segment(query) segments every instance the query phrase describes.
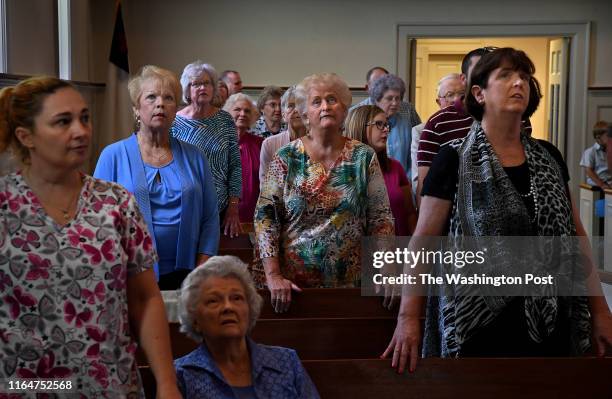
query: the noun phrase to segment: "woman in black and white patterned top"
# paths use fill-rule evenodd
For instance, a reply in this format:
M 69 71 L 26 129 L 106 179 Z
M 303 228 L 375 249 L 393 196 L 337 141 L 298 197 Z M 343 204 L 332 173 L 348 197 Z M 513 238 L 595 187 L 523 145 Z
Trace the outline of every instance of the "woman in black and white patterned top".
M 601 291 L 598 274 L 586 268 L 592 267 L 584 230 L 568 190 L 569 173 L 560 153 L 551 143 L 531 138 L 522 127 L 521 121 L 531 116 L 538 106 L 541 96 L 534 65 L 524 52 L 510 48 L 502 48 L 483 55 L 471 74 L 465 101 L 467 110 L 475 120 L 467 136 L 442 147 L 433 162 L 424 183 L 419 218 L 411 246 L 423 237 L 446 235 L 455 241 L 491 237 L 502 243 L 516 242 L 516 238 L 525 237 L 520 243 L 532 243 L 512 252 L 506 247 L 487 241 L 489 248 L 483 271 L 509 273 L 520 269 L 526 259 L 530 272 L 539 271 L 531 260 L 539 260 L 535 252 L 548 262 L 541 264 L 556 276 L 551 288 L 531 289 L 523 295 L 515 284 L 512 291 L 488 288 L 486 283 L 478 286 L 462 283 L 453 285 L 441 295 L 427 298 L 423 356 L 460 357 L 549 357 L 579 355 L 592 349 L 602 357 L 612 343 L 612 316 Z M 393 354 L 392 366 L 402 372 L 408 362 L 411 372 L 415 367 L 421 338 L 420 319 L 424 298 L 407 294 L 402 299 L 397 326 L 393 338 L 383 356 Z M 573 272 L 587 272 L 584 280 L 574 277 L 572 292 L 564 286 L 568 281 L 557 270 L 558 266 L 576 268 Z M 584 265 L 576 261 L 577 252 L 588 260 Z
M 175 121 L 171 129 L 171 134 L 178 139 L 197 146 L 206 155 L 212 171 L 218 198 L 218 209 L 222 223 L 221 228 L 225 235 L 237 236 L 240 231 L 240 225 L 238 211 L 242 185 L 241 164 L 236 127 L 230 114 L 212 105 L 217 89 L 217 74 L 213 67 L 200 61 L 196 61 L 186 66 L 180 79 L 183 90 L 183 99 L 187 106 L 177 113 Z

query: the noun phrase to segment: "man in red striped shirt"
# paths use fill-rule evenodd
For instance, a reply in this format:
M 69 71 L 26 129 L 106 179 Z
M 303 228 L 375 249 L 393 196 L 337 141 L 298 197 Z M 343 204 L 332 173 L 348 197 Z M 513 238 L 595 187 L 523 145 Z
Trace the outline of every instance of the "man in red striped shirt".
M 421 191 L 424 180 L 428 172 L 435 155 L 439 152 L 440 147 L 454 140 L 465 137 L 469 131 L 473 121 L 472 117 L 466 111 L 463 104 L 463 98 L 459 98 L 451 105 L 438 111 L 431 116 L 427 122 L 422 132 L 417 153 L 418 181 L 416 200 L 420 204 Z M 462 70 L 461 79 L 466 86 L 471 72 L 473 68 L 484 54 L 494 50 L 494 47 L 482 47 L 471 51 L 463 58 L 461 69 Z M 527 121 L 524 128 L 530 133 L 531 129 L 531 124 Z M 469 88 L 466 87 L 466 92 Z

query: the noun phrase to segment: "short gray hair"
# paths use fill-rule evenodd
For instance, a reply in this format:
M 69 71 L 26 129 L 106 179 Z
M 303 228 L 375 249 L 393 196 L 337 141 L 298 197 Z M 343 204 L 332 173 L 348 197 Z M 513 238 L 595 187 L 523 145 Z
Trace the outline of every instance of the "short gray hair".
M 251 111 L 251 118 L 249 121 L 249 126 L 251 126 L 256 122 L 259 117 L 259 111 L 258 111 L 254 101 L 251 97 L 245 94 L 241 93 L 235 93 L 228 97 L 222 109 L 229 113 L 236 103 L 240 101 L 245 101 L 250 105 Z
M 281 109 L 284 113 L 289 103 L 293 98 L 294 103 L 295 101 L 295 96 L 296 86 L 294 85 L 292 86 L 291 86 L 286 90 L 281 98 Z
M 337 94 L 341 104 L 345 107 L 345 111 L 347 112 L 352 102 L 352 95 L 348 86 L 336 73 L 323 73 L 321 74 L 315 74 L 305 77 L 297 86 L 295 92 L 295 97 L 296 107 L 304 120 L 303 116 L 306 112 L 309 93 L 314 86 L 325 86 Z
M 191 100 L 189 97 L 190 85 L 192 80 L 199 77 L 205 73 L 208 75 L 211 81 L 213 89 L 212 98 L 214 98 L 217 94 L 217 73 L 215 69 L 212 65 L 203 62 L 199 60 L 197 60 L 185 66 L 185 67 L 181 76 L 180 81 L 183 92 L 183 100 L 186 104 L 190 104 Z
M 445 93 L 441 93 L 440 90 L 443 83 L 448 80 L 453 79 L 460 80 L 461 78 L 461 74 L 457 73 L 450 73 L 450 74 L 443 76 L 439 81 L 437 85 L 437 90 L 436 92 L 439 97 L 443 95 Z
M 235 256 L 214 256 L 210 258 L 202 265 L 197 267 L 192 271 L 188 275 L 182 283 L 178 300 L 178 315 L 181 326 L 179 330 L 200 344 L 203 340 L 203 336 L 194 330 L 195 311 L 200 300 L 201 286 L 208 278 L 214 277 L 225 278 L 229 277 L 238 279 L 244 288 L 249 309 L 249 322 L 247 335 L 255 325 L 260 313 L 263 301 L 262 297 L 258 293 L 256 289 L 252 278 L 245 263 Z
M 388 74 L 381 77 L 374 81 L 370 92 L 370 96 L 371 100 L 375 103 L 379 102 L 388 90 L 395 90 L 400 92 L 400 99 L 404 98 L 406 88 L 405 84 L 403 80 L 397 76 L 392 74 Z

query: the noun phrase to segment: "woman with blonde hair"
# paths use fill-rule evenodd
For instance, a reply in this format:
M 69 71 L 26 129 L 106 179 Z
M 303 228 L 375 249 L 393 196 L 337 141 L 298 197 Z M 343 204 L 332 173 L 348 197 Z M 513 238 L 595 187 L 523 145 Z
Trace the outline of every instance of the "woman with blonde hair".
M 416 225 L 417 215 L 413 200 L 411 185 L 402 166 L 398 161 L 387 156 L 387 140 L 390 128 L 385 112 L 376 105 L 364 105 L 351 110 L 345 122 L 345 136 L 365 143 L 375 150 L 384 177 L 391 208 L 395 221 L 395 235 L 400 236 L 408 236 L 412 234 Z
M 217 253 L 219 238 L 219 218 L 212 174 L 205 156 L 194 146 L 173 138 L 169 133 L 176 114 L 180 88 L 177 77 L 169 71 L 155 66 L 145 66 L 138 75 L 131 79 L 128 86 L 138 126 L 137 131 L 128 137 L 105 148 L 100 156 L 94 173 L 96 177 L 120 183 L 134 194 L 153 235 L 153 243 L 159 255 L 159 260 L 155 268 L 161 290 L 176 290 L 189 271 Z
M 278 312 L 286 311 L 291 301 L 291 291 L 306 287 L 360 287 L 360 244 L 362 236 L 393 235 L 393 223 L 384 181 L 374 150 L 363 143 L 342 136 L 341 130 L 352 98 L 347 84 L 335 74 L 318 74 L 306 77 L 298 86 L 296 92 L 296 104 L 299 112 L 306 121 L 309 133 L 281 148 L 271 162 L 262 187 L 255 214 L 255 225 L 259 248 L 273 305 Z
M 0 178 L 0 312 L 2 379 L 55 379 L 68 392 L 78 392 L 83 398 L 142 396 L 142 390 L 135 357 L 136 340 L 141 344 L 155 377 L 159 397 L 180 398 L 172 363 L 168 327 L 161 296 L 156 286 L 152 268 L 157 258 L 148 230 L 133 196 L 121 186 L 82 174 L 79 170 L 87 158 L 92 134 L 89 110 L 82 96 L 71 84 L 52 77 L 35 77 L 0 90 L 0 153 L 10 149 L 21 164 L 21 170 Z

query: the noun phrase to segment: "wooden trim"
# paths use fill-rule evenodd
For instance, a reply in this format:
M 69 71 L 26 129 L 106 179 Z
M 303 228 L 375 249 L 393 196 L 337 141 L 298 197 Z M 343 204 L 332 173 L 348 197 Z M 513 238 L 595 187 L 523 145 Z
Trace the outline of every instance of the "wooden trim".
M 76 86 L 81 87 L 103 88 L 107 87 L 105 83 L 94 82 L 90 82 L 71 80 L 65 80 L 71 83 Z M 0 80 L 10 80 L 19 81 L 27 79 L 33 77 L 32 75 L 24 75 L 4 73 L 0 73 Z
M 588 89 L 590 91 L 612 91 L 612 86 L 589 86 Z
M 604 283 L 608 284 L 612 284 L 612 272 L 605 271 L 601 270 L 599 270 L 599 277 L 601 282 Z
M 580 188 L 592 191 L 600 191 L 599 188 L 600 187 L 590 185 L 586 183 L 580 183 Z
M 249 91 L 262 90 L 269 85 L 265 85 L 267 86 L 243 86 L 243 91 Z M 349 87 L 350 92 L 351 91 L 367 91 L 365 87 Z M 276 86 L 283 90 L 287 90 L 290 86 Z

